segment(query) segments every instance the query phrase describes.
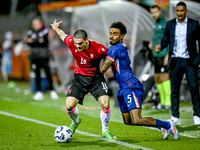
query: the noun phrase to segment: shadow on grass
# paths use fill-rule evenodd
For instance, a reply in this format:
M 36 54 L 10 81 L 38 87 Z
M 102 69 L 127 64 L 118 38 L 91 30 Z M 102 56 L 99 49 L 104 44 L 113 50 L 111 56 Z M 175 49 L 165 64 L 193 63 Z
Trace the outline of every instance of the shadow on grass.
M 73 147 L 81 147 L 81 149 L 84 149 L 85 146 L 85 149 L 89 149 L 91 146 L 91 148 L 94 147 L 98 147 L 96 146 L 101 147 L 107 147 L 105 148 L 111 147 L 115 147 L 119 144 L 107 142 L 99 139 L 100 140 L 90 141 L 79 141 L 75 139 L 70 143 L 58 143 L 59 145 L 59 147 L 64 147 L 64 148 L 68 147 L 72 148 Z M 58 146 L 57 144 L 54 146 Z
M 78 138 L 74 138 L 70 143 L 57 143 L 53 145 L 50 146 L 58 146 L 62 148 L 63 146 L 63 148 L 70 147 L 70 148 L 75 147 L 81 147 L 81 149 L 84 149 L 85 146 L 85 150 L 86 149 L 92 148 L 97 146 L 99 147 L 102 147 L 102 149 L 107 148 L 113 148 L 118 146 L 122 146 L 116 143 L 109 142 L 109 141 L 110 140 L 106 141 L 99 139 L 94 140 L 96 141 L 91 140 L 87 141 L 88 140 L 82 141 L 81 142 Z M 142 142 L 134 139 L 119 139 L 121 140 L 117 140 L 115 141 L 121 142 L 125 142 L 131 144 L 135 145 L 134 144 L 140 143 Z M 44 144 L 43 146 L 45 146 Z
M 182 127 L 178 125 L 176 125 L 177 128 L 179 132 L 190 131 L 200 130 L 200 126 L 192 125 L 193 126 Z

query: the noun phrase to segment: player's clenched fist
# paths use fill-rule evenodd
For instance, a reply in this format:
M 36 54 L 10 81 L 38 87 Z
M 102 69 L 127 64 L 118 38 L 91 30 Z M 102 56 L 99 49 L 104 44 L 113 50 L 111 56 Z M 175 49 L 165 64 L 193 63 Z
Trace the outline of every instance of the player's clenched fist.
M 155 52 L 158 53 L 159 52 L 161 47 L 160 44 L 155 47 Z

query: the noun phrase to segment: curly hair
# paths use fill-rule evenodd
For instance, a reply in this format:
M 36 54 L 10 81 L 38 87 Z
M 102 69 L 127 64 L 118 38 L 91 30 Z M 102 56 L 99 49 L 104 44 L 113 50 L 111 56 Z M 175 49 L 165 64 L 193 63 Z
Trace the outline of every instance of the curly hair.
M 120 30 L 121 34 L 124 34 L 124 36 L 127 32 L 126 26 L 121 22 L 115 22 L 111 24 L 110 29 L 112 28 L 116 28 Z

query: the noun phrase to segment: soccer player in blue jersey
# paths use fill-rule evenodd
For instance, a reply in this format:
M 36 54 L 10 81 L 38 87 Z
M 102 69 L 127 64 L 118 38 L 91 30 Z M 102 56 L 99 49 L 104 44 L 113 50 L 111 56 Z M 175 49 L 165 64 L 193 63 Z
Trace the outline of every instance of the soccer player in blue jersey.
M 111 24 L 109 37 L 111 46 L 109 49 L 106 59 L 100 63 L 100 72 L 105 73 L 110 66 L 114 63 L 116 70 L 116 78 L 118 82 L 120 89 L 117 94 L 118 102 L 119 106 L 121 110 L 124 122 L 124 124 L 129 125 L 147 126 L 151 126 L 159 128 L 162 132 L 164 136 L 164 139 L 167 139 L 169 136 L 169 132 L 173 136 L 174 140 L 179 140 L 179 133 L 175 126 L 173 122 L 169 121 L 163 121 L 149 117 L 142 117 L 141 114 L 142 105 L 142 101 L 144 97 L 144 89 L 142 84 L 133 74 L 132 68 L 131 67 L 131 63 L 128 52 L 128 48 L 126 46 L 123 42 L 124 37 L 127 32 L 125 25 L 121 22 L 115 22 Z

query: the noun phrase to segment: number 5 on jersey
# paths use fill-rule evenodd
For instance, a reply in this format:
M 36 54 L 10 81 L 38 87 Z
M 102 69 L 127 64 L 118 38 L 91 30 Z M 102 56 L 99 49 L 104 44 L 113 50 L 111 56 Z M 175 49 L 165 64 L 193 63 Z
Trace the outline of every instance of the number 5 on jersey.
M 128 102 L 127 100 L 128 104 L 127 106 L 129 107 L 130 106 L 132 102 L 132 98 L 130 97 L 133 95 L 129 94 L 130 95 L 127 95 Z

